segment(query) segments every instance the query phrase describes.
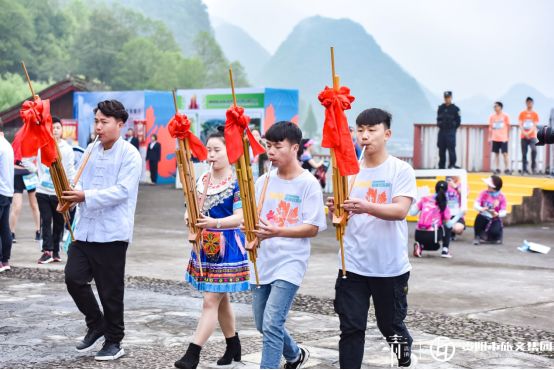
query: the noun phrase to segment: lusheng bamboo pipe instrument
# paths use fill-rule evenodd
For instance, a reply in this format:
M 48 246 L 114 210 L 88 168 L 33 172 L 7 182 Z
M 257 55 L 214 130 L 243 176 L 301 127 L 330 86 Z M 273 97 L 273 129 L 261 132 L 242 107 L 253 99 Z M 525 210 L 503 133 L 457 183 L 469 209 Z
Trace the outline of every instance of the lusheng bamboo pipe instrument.
M 256 282 L 256 285 L 259 286 L 259 276 L 257 266 L 257 249 L 259 246 L 259 241 L 254 233 L 254 231 L 259 222 L 258 211 L 256 204 L 254 182 L 250 161 L 249 146 L 247 138 L 245 134 L 242 139 L 243 145 L 243 152 L 236 164 L 236 170 L 242 204 L 244 229 L 246 240 L 249 245 L 248 252 L 250 260 L 253 264 Z M 229 75 L 233 100 L 233 105 L 237 107 L 237 102 L 233 77 L 231 66 L 229 69 Z
M 344 236 L 347 220 L 346 212 L 342 206 L 347 198 L 349 189 L 348 182 L 348 177 L 340 175 L 336 160 L 334 149 L 330 149 L 332 164 L 332 178 L 335 210 L 334 211 L 332 221 L 336 231 L 336 237 L 339 243 L 341 257 L 342 277 L 345 280 L 347 271 L 345 263 Z M 331 57 L 331 64 L 332 74 L 333 90 L 338 91 L 340 87 L 340 78 L 335 74 L 334 47 L 330 47 Z
M 62 163 L 62 156 L 56 141 L 53 137 L 56 148 L 58 158 L 50 165 L 50 173 L 60 208 L 65 210 L 60 212 L 63 216 L 69 230 L 72 241 L 75 241 L 74 235 L 70 221 L 69 210 L 68 210 L 71 203 L 63 199 L 62 198 L 64 191 L 72 190 Z M 35 94 L 27 69 L 23 60 L 21 63 L 23 69 L 32 95 L 32 99 L 35 100 L 39 96 Z M 36 123 L 40 125 L 40 122 Z
M 203 272 L 202 263 L 200 255 L 201 243 L 201 229 L 196 225 L 200 216 L 200 210 L 197 195 L 196 177 L 194 171 L 194 165 L 192 161 L 188 138 L 183 139 L 178 139 L 178 148 L 176 152 L 177 167 L 181 183 L 182 183 L 185 201 L 187 208 L 189 235 L 188 239 L 197 257 L 197 261 L 199 268 L 200 276 L 203 276 Z M 175 89 L 173 91 L 173 96 L 175 111 L 177 115 L 179 113 Z

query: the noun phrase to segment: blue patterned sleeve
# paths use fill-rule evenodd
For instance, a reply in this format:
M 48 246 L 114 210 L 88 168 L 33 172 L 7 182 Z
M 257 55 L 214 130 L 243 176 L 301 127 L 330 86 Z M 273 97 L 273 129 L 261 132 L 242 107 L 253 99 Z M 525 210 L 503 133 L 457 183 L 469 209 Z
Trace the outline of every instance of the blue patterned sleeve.
M 240 195 L 240 191 L 239 187 L 238 182 L 235 182 L 233 194 L 233 211 L 234 211 L 238 209 L 242 209 L 242 203 Z

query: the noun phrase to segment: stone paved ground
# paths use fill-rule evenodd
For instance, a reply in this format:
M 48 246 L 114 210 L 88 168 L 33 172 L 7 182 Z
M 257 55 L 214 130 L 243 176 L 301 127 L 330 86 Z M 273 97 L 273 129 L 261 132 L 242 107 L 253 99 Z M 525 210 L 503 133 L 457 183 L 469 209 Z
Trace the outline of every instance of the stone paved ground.
M 0 323 L 0 368 L 90 368 L 94 367 L 141 368 L 168 368 L 181 356 L 194 331 L 201 308 L 201 297 L 184 284 L 168 281 L 145 278 L 129 278 L 125 298 L 126 337 L 123 342 L 128 355 L 116 363 L 101 363 L 94 361 L 90 354 L 82 355 L 75 352 L 72 347 L 83 333 L 84 325 L 81 314 L 77 311 L 65 290 L 61 272 L 22 268 L 0 277 L 0 302 L 6 318 Z M 436 368 L 451 367 L 477 368 L 502 367 L 554 368 L 553 352 L 515 351 L 475 351 L 471 348 L 475 341 L 524 343 L 536 341 L 554 341 L 552 333 L 536 331 L 479 320 L 453 320 L 445 315 L 411 310 L 407 323 L 414 337 L 414 367 Z M 338 368 L 338 320 L 332 312 L 330 300 L 300 295 L 296 301 L 287 326 L 294 337 L 309 349 L 311 357 L 307 367 L 326 368 Z M 243 361 L 233 367 L 255 368 L 260 360 L 261 337 L 254 328 L 247 294 L 240 294 L 233 297 L 238 326 L 243 344 Z M 376 327 L 372 318 L 368 326 L 364 367 L 379 368 L 390 367 L 390 354 Z M 224 350 L 224 339 L 218 330 L 202 354 L 202 367 L 215 367 L 215 361 Z M 447 338 L 456 351 L 451 359 L 443 362 L 434 358 L 431 353 L 431 346 L 439 335 Z
M 126 298 L 126 331 L 125 346 L 129 355 L 116 364 L 99 364 L 87 356 L 81 356 L 72 351 L 76 339 L 84 333 L 81 318 L 64 289 L 62 275 L 63 263 L 38 266 L 39 248 L 30 237 L 34 234 L 26 204 L 17 231 L 18 243 L 14 245 L 12 262 L 14 271 L 0 275 L 0 310 L 6 319 L 0 321 L 0 367 L 123 367 L 128 368 L 171 367 L 174 360 L 180 357 L 193 332 L 199 312 L 201 296 L 181 281 L 189 252 L 182 223 L 182 193 L 167 187 L 141 186 L 136 218 L 135 239 L 129 250 L 127 260 L 128 288 Z M 471 230 L 452 246 L 454 258 L 447 261 L 430 252 L 423 259 L 411 259 L 413 267 L 410 279 L 409 310 L 407 323 L 415 339 L 415 356 L 418 360 L 416 367 L 440 368 L 445 367 L 554 367 L 554 353 L 547 348 L 533 348 L 533 342 L 554 343 L 554 252 L 544 255 L 522 253 L 516 249 L 524 238 L 553 246 L 554 224 L 511 227 L 506 228 L 504 246 L 471 246 Z M 309 367 L 337 367 L 338 322 L 332 307 L 337 260 L 333 228 L 314 238 L 309 269 L 291 314 L 290 330 L 312 352 Z M 249 306 L 249 293 L 233 295 L 245 354 L 241 367 L 254 367 L 259 363 L 260 337 L 254 330 Z M 371 313 L 367 335 L 365 367 L 389 367 L 388 349 L 380 339 Z M 457 350 L 454 357 L 445 363 L 434 359 L 430 347 L 439 335 L 447 337 Z M 202 367 L 211 367 L 222 352 L 224 341 L 217 331 L 203 355 Z M 470 348 L 476 342 L 507 342 L 519 346 L 517 351 L 475 351 Z

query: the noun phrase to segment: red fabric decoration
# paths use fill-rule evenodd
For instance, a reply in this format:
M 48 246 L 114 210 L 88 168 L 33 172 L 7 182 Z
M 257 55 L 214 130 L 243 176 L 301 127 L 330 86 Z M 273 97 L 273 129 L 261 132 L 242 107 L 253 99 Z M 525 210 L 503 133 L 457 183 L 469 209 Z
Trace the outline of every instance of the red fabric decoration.
M 266 151 L 261 144 L 255 139 L 248 126 L 251 118 L 244 114 L 244 108 L 239 106 L 231 106 L 226 113 L 226 118 L 224 134 L 225 138 L 228 159 L 231 164 L 235 163 L 243 153 L 243 138 L 245 130 L 254 156 L 256 156 Z
M 326 86 L 324 90 L 318 95 L 318 99 L 325 108 L 325 118 L 323 132 L 322 147 L 330 148 L 334 149 L 338 169 L 341 176 L 353 175 L 359 173 L 359 166 L 354 146 L 349 129 L 347 119 L 344 111 L 351 108 L 351 104 L 355 98 L 350 95 L 350 88 L 342 86 L 338 91 Z
M 52 134 L 52 118 L 50 114 L 50 104 L 49 100 L 42 100 L 38 97 L 33 101 L 25 101 L 20 110 L 20 116 L 24 124 L 20 133 L 21 145 L 21 157 L 32 157 L 37 155 L 39 148 L 41 152 L 41 162 L 45 165 L 49 167 L 58 157 L 55 139 Z
M 186 115 L 177 113 L 173 117 L 170 121 L 168 125 L 168 130 L 171 137 L 183 140 L 188 139 L 190 148 L 193 155 L 198 159 L 202 161 L 207 158 L 207 149 L 198 137 L 194 135 L 190 129 L 191 125 L 190 121 Z

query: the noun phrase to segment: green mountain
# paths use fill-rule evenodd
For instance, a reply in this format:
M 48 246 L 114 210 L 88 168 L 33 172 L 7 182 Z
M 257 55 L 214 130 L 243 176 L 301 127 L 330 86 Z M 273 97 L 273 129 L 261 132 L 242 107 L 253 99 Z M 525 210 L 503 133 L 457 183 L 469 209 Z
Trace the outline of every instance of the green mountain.
M 413 123 L 428 121 L 433 118 L 434 112 L 418 82 L 405 71 L 389 56 L 382 50 L 372 36 L 367 33 L 362 26 L 348 19 L 331 19 L 317 16 L 308 18 L 299 23 L 253 81 L 267 86 L 276 87 L 299 88 L 302 99 L 313 107 L 321 128 L 324 111 L 316 97 L 325 85 L 332 85 L 329 46 L 335 46 L 335 57 L 336 73 L 340 76 L 341 84 L 351 87 L 351 94 L 357 98 L 348 114 L 349 124 L 354 125 L 357 114 L 366 108 L 377 107 L 388 110 L 393 116 L 392 127 L 396 144 L 410 145 L 412 141 Z
M 194 55 L 193 42 L 199 32 L 207 32 L 212 33 L 209 17 L 205 4 L 200 0 L 111 0 L 140 12 L 147 17 L 156 20 L 163 21 L 173 34 L 182 51 L 185 56 L 190 56 Z
M 253 38 L 249 34 L 239 27 L 228 23 L 221 22 L 214 26 L 215 36 L 227 59 L 231 61 L 239 61 L 245 69 L 248 76 L 256 76 L 260 73 L 261 69 L 270 59 L 270 54 Z

